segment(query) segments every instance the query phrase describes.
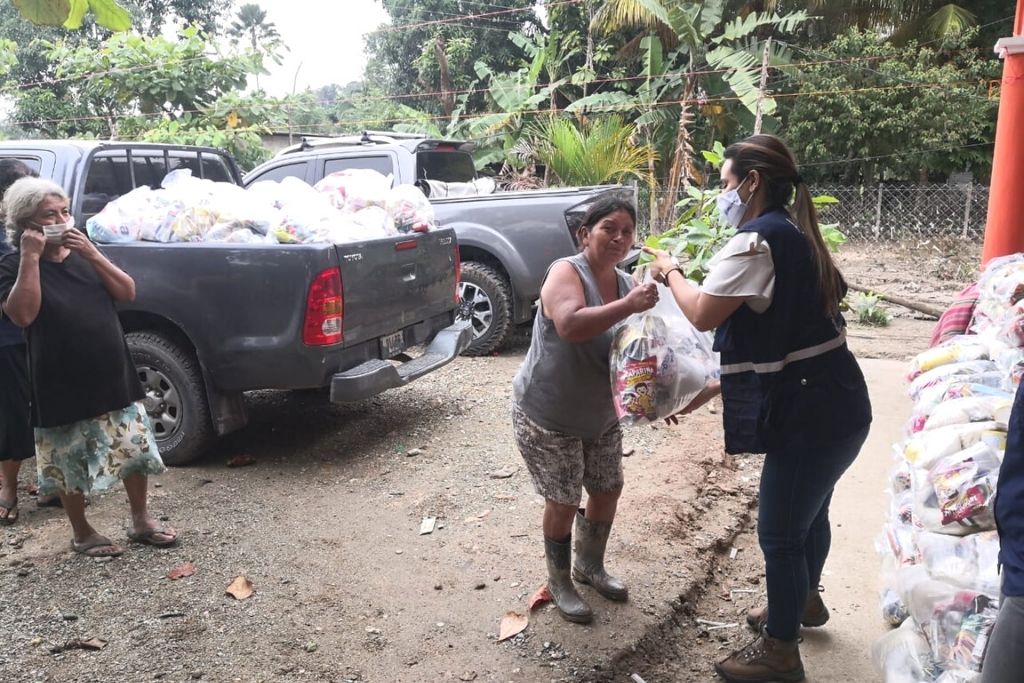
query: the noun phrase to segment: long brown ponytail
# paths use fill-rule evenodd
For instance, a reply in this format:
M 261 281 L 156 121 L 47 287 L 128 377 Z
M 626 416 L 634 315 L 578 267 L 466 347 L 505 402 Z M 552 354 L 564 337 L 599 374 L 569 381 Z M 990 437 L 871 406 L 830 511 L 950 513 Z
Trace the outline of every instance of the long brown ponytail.
M 824 313 L 832 318 L 838 315 L 840 302 L 845 294 L 844 280 L 834 262 L 821 233 L 810 191 L 798 172 L 795 157 L 786 144 L 774 135 L 760 134 L 731 145 L 725 150 L 724 157 L 732 161 L 733 170 L 737 177 L 744 178 L 753 170 L 758 171 L 765 185 L 767 207 L 771 209 L 783 209 L 788 211 L 807 241 L 815 264 L 817 284 Z

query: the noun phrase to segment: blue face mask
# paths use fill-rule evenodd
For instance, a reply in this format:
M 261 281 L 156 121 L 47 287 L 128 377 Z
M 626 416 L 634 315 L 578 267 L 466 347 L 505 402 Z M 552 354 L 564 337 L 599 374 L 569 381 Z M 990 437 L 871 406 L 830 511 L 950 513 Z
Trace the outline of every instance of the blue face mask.
M 740 197 L 738 190 L 746 181 L 746 177 L 736 188 L 723 192 L 718 196 L 716 201 L 721 219 L 726 225 L 735 228 L 739 227 L 741 221 L 746 213 L 747 205 Z

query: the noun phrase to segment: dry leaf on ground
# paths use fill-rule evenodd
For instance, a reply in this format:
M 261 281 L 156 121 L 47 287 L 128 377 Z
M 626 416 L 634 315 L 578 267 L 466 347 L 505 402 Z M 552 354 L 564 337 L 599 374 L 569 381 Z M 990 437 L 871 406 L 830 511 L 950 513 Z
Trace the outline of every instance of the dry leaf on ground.
M 513 611 L 508 611 L 501 620 L 498 640 L 503 641 L 520 633 L 528 626 L 528 617 Z
M 237 455 L 231 458 L 227 462 L 227 466 L 232 468 L 252 465 L 256 464 L 256 460 L 253 456 L 245 454 Z
M 167 574 L 167 578 L 171 580 L 175 580 L 191 576 L 195 573 L 196 567 L 191 563 L 185 563 L 175 567 Z
M 226 589 L 226 593 L 234 597 L 239 600 L 244 600 L 248 598 L 253 594 L 254 590 L 252 582 L 246 576 L 237 576 L 234 580 Z
M 548 585 L 545 583 L 532 595 L 528 602 L 528 609 L 531 611 L 538 606 L 551 601 L 552 597 L 548 588 Z

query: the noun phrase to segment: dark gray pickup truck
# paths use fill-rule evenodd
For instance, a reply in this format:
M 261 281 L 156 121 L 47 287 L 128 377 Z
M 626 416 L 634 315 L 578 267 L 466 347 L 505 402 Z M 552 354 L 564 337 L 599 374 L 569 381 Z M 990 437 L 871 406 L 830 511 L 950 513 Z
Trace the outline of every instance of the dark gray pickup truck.
M 531 320 L 544 276 L 551 262 L 579 251 L 575 234 L 584 213 L 595 198 L 607 192 L 617 192 L 635 200 L 635 189 L 621 186 L 574 187 L 460 196 L 456 190 L 472 190 L 471 183 L 477 179 L 470 142 L 429 139 L 421 135 L 367 132 L 362 135 L 304 140 L 248 173 L 243 181 L 248 185 L 262 180 L 279 180 L 291 176 L 314 184 L 330 173 L 350 169 L 371 169 L 393 177 L 395 183 L 416 184 L 427 194 L 440 225 L 453 228 L 458 236 L 462 261 L 460 318 L 473 323 L 474 339 L 466 353 L 473 355 L 487 354 L 503 344 L 514 326 Z
M 261 389 L 329 388 L 332 402 L 360 400 L 406 383 L 453 360 L 473 338 L 468 324 L 455 322 L 459 258 L 454 230 L 445 229 L 344 245 L 315 244 L 299 245 L 185 243 L 172 244 L 138 243 L 102 245 L 102 251 L 136 280 L 137 300 L 120 308 L 120 317 L 146 393 L 146 403 L 164 459 L 169 464 L 184 464 L 198 457 L 215 438 L 244 426 L 248 421 L 242 392 Z M 165 174 L 179 168 L 189 168 L 196 177 L 239 183 L 239 172 L 232 158 L 215 149 L 144 144 L 72 141 L 0 141 L 0 158 L 17 158 L 63 186 L 71 198 L 76 224 L 81 226 L 111 200 L 143 184 L 157 187 Z M 423 354 L 413 359 L 405 351 L 426 344 Z

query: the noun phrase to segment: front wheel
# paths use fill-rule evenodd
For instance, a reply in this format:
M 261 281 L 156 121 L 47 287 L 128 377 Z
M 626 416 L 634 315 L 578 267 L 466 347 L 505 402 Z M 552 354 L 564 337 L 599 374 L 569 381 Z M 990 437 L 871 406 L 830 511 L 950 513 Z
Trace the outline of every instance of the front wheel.
M 473 340 L 464 353 L 469 356 L 485 355 L 500 347 L 506 340 L 511 330 L 512 306 L 511 288 L 505 277 L 497 269 L 479 262 L 464 262 L 462 266 L 462 274 L 459 289 L 460 301 L 457 313 L 457 319 L 470 321 L 473 328 Z
M 201 372 L 193 355 L 162 335 L 152 332 L 132 332 L 125 337 L 145 393 L 144 402 L 163 461 L 168 465 L 182 465 L 190 463 L 202 455 L 212 443 L 215 437 Z

